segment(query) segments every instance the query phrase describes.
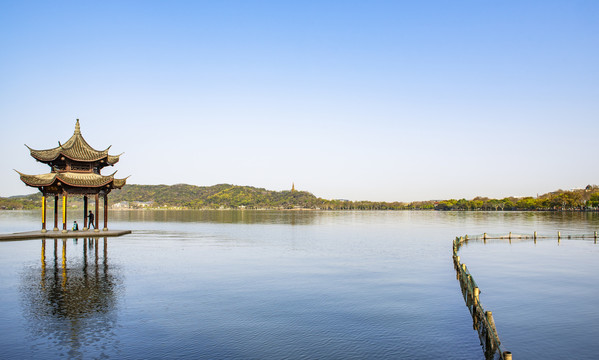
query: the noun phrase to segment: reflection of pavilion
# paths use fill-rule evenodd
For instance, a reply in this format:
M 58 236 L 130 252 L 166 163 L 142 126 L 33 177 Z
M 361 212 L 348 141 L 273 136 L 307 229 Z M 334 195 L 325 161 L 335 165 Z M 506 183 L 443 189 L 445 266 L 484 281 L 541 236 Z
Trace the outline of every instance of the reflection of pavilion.
M 107 253 L 107 238 L 103 239 L 103 244 L 97 239 L 83 239 L 83 258 L 67 260 L 67 240 L 41 240 L 41 266 L 26 269 L 21 284 L 21 290 L 25 312 L 31 320 L 31 327 L 35 337 L 42 341 L 49 341 L 68 350 L 69 357 L 79 357 L 85 353 L 94 352 L 93 347 L 105 350 L 108 344 L 115 342 L 113 332 L 116 322 L 116 307 L 121 280 L 114 268 L 109 267 Z M 46 241 L 54 249 L 46 258 Z M 75 247 L 80 240 L 74 239 Z

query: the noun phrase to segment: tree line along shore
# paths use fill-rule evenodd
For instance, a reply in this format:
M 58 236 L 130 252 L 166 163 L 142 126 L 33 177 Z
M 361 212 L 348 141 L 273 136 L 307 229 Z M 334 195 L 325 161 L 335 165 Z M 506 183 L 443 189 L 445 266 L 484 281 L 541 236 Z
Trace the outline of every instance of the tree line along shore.
M 470 200 L 458 199 L 400 202 L 352 201 L 339 199 L 329 200 L 317 197 L 309 192 L 292 190 L 286 191 L 274 191 L 261 188 L 223 184 L 205 187 L 184 184 L 170 185 L 144 185 L 128 184 L 121 189 L 113 191 L 108 198 L 112 209 L 274 209 L 291 210 L 295 209 L 318 210 L 429 210 L 452 211 L 599 211 L 599 185 L 588 185 L 584 189 L 566 190 L 559 190 L 534 197 L 508 197 L 501 199 L 495 199 L 484 197 L 476 197 Z M 36 194 L 7 197 L 0 197 L 0 209 L 7 210 L 41 209 L 41 192 Z M 69 205 L 73 207 L 83 207 L 82 197 L 69 197 Z M 54 201 L 49 201 L 50 208 Z

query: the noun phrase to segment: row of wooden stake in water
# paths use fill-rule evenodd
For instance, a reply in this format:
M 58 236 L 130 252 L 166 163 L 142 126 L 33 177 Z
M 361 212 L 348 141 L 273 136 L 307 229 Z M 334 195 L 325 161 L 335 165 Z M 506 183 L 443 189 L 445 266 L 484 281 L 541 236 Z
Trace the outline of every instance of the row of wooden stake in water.
M 555 238 L 555 236 L 538 235 L 536 231 L 532 235 L 528 234 L 513 234 L 510 232 L 506 235 L 490 235 L 486 233 L 476 236 L 471 237 L 471 239 L 481 239 L 485 240 L 492 239 L 532 239 Z M 574 239 L 594 239 L 596 243 L 598 236 L 598 232 L 596 231 L 592 234 L 574 234 L 562 235 L 559 230 L 557 233 L 557 239 L 560 240 L 561 238 Z M 468 241 L 469 239 L 468 235 L 466 235 L 463 241 Z
M 465 264 L 461 263 L 458 254 L 459 249 L 462 244 L 467 241 L 468 237 L 456 237 L 453 243 L 453 260 L 457 278 L 459 282 L 464 299 L 473 319 L 473 327 L 478 333 L 486 359 L 494 359 L 498 356 L 501 360 L 512 360 L 512 354 L 508 351 L 502 351 L 500 341 L 491 311 L 485 311 L 480 301 L 480 290 Z
M 555 238 L 555 236 L 538 235 L 536 231 L 532 234 L 512 234 L 511 232 L 506 235 L 489 234 L 485 233 L 481 235 L 458 237 L 453 241 L 453 260 L 457 278 L 459 282 L 464 299 L 473 319 L 473 328 L 477 330 L 486 359 L 493 359 L 497 357 L 503 360 L 512 360 L 512 355 L 510 351 L 501 351 L 501 344 L 491 311 L 485 311 L 480 301 L 480 290 L 477 285 L 465 264 L 461 263 L 458 254 L 460 247 L 470 239 L 482 240 L 484 241 L 492 239 L 511 239 L 532 239 L 536 242 L 537 239 L 550 238 Z M 593 239 L 597 244 L 598 234 L 597 230 L 592 234 L 575 234 L 563 235 L 558 230 L 557 235 L 558 243 L 562 238 L 573 239 Z

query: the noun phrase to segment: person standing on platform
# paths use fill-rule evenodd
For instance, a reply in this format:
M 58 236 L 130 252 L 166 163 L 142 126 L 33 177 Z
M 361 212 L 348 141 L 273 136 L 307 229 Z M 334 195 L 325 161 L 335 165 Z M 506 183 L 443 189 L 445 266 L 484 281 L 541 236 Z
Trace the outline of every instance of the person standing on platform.
M 96 226 L 94 224 L 94 215 L 90 209 L 88 216 L 89 220 L 89 229 L 93 228 L 91 227 L 93 226 L 95 230 Z

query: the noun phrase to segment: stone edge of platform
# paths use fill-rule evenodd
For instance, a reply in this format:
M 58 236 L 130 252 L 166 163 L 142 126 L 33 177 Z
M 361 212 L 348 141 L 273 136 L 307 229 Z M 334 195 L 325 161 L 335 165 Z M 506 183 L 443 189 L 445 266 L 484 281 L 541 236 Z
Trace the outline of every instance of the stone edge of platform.
M 73 238 L 115 237 L 133 233 L 131 230 L 110 230 L 104 231 L 102 230 L 97 232 L 93 231 L 69 231 L 65 233 L 61 231 L 49 231 L 45 233 L 38 231 L 25 232 L 8 234 L 0 234 L 0 241 L 22 240 L 45 239 Z

